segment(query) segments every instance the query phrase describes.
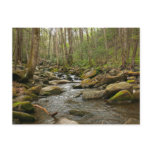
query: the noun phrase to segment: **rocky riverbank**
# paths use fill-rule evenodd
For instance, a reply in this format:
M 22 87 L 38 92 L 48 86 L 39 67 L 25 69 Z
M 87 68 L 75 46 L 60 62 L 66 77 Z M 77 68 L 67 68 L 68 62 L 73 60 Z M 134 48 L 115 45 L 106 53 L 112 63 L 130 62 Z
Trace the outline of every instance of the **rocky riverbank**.
M 139 105 L 140 87 L 140 74 L 138 71 L 134 71 L 115 69 L 98 69 L 94 68 L 90 69 L 77 68 L 67 68 L 63 67 L 51 66 L 47 64 L 43 64 L 36 67 L 33 79 L 26 83 L 22 82 L 22 78 L 24 75 L 25 67 L 19 66 L 16 71 L 13 72 L 13 124 L 28 123 L 38 123 L 42 121 L 40 119 L 46 119 L 47 123 L 54 124 L 74 124 L 92 122 L 96 123 L 90 120 L 94 119 L 95 112 L 101 110 L 100 112 L 98 114 L 99 119 L 99 123 L 103 124 L 107 123 L 106 118 L 108 116 L 102 117 L 99 114 L 103 115 L 102 114 L 102 108 L 97 110 L 93 105 L 91 111 L 90 109 L 91 104 L 97 103 L 99 107 L 103 104 L 106 108 L 104 110 L 109 106 L 111 107 L 105 112 L 110 114 L 111 109 L 113 113 L 113 108 L 124 106 L 129 107 L 136 104 Z M 125 117 L 125 119 L 121 118 L 119 122 L 115 121 L 112 123 L 138 124 L 139 122 L 139 106 L 137 106 L 137 112 L 135 118 L 134 115 Z M 61 106 L 54 105 L 61 108 L 57 109 L 52 109 L 54 101 L 63 106 L 63 112 Z M 64 106 L 67 104 L 73 108 L 71 110 L 68 107 L 64 113 Z M 89 106 L 85 110 L 81 110 L 81 106 Z M 64 99 L 68 97 L 69 94 L 70 99 Z M 86 118 L 91 121 L 83 120 Z M 51 114 L 55 113 L 55 117 Z M 48 107 L 47 103 L 51 104 Z M 110 123 L 113 121 L 107 121 Z M 70 89 L 65 88 L 69 87 Z M 52 107 L 50 107 L 52 103 Z M 114 119 L 112 115 L 112 119 Z M 60 99 L 58 98 L 63 97 Z

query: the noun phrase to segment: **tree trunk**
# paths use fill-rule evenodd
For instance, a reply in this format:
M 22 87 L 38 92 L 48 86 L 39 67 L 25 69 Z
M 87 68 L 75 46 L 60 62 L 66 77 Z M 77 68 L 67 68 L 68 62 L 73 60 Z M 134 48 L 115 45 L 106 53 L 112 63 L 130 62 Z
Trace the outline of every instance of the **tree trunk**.
M 106 53 L 105 52 L 106 56 L 106 63 L 108 60 L 108 50 L 107 39 L 106 32 L 106 28 L 103 28 L 104 38 L 105 47 Z
M 67 29 L 65 27 L 64 30 L 64 45 L 65 57 L 64 56 L 65 60 L 65 64 L 67 64 L 68 58 L 68 53 L 66 43 L 67 38 L 66 37 L 66 33 Z
M 22 54 L 22 39 L 23 41 L 22 34 L 22 29 L 20 28 L 16 28 L 17 33 L 16 36 L 16 45 L 15 58 L 15 68 L 16 70 L 16 65 L 19 64 L 23 63 L 22 62 L 22 56 L 21 58 Z
M 81 49 L 82 47 L 83 39 L 83 29 L 81 28 L 79 28 L 79 31 L 80 43 Z M 80 57 L 82 61 L 83 59 L 83 54 L 82 49 L 80 51 Z
M 48 53 L 48 59 L 50 59 L 50 50 L 51 38 L 51 29 L 49 29 L 49 40 Z
M 58 67 L 59 65 L 59 56 L 58 43 L 58 28 L 56 28 L 55 39 L 55 43 L 56 57 L 56 63 Z
M 138 39 L 134 41 L 134 47 L 132 57 L 131 68 L 134 69 L 135 64 L 135 60 L 136 54 L 138 47 L 138 43 L 139 43 Z
M 38 28 L 33 28 L 32 31 L 32 37 L 31 48 L 30 57 L 28 65 L 28 69 L 25 77 L 26 80 L 29 79 L 33 78 L 33 73 L 34 75 L 35 68 L 37 64 L 38 57 L 39 47 L 40 33 L 40 29 Z
M 68 28 L 68 34 L 69 48 L 69 52 L 68 61 L 68 65 L 71 65 L 73 61 L 72 54 L 73 54 L 72 41 L 72 29 L 70 28 Z
M 90 45 L 90 41 L 89 43 L 90 40 L 88 30 L 88 28 L 86 28 L 86 32 L 88 45 L 88 60 L 90 67 L 92 65 L 91 56 L 91 51 L 90 48 L 91 50 Z

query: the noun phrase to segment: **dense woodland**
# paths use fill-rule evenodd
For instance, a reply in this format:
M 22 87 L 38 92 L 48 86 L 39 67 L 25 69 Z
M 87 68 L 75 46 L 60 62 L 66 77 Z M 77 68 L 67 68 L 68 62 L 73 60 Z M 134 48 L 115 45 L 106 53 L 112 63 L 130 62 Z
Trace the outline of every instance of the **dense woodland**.
M 39 29 L 25 28 L 13 28 L 13 60 L 14 65 L 21 64 L 21 63 L 28 64 L 32 59 L 33 56 L 37 64 L 41 59 L 46 59 L 50 61 L 50 63 L 58 65 L 71 66 L 90 67 L 97 66 L 108 67 L 106 66 L 118 67 L 134 69 L 135 65 L 139 65 L 139 57 L 140 53 L 139 48 L 140 43 L 139 42 L 139 28 L 49 28 L 47 29 L 43 28 Z M 39 39 L 34 43 L 38 43 L 39 51 L 32 55 L 31 49 L 32 45 L 36 45 L 33 43 L 35 34 L 35 39 Z
M 24 113 L 27 106 L 32 106 L 31 109 L 36 108 L 40 109 L 54 118 L 55 115 L 63 112 L 52 108 L 49 109 L 46 105 L 31 103 L 31 101 L 35 100 L 39 101 L 38 98 L 47 98 L 46 96 L 50 95 L 49 103 L 54 103 L 54 94 L 55 96 L 64 92 L 59 84 L 64 84 L 69 83 L 70 90 L 66 91 L 70 93 L 72 87 L 79 90 L 77 97 L 81 97 L 80 101 L 91 99 L 95 100 L 101 98 L 108 103 L 119 101 L 125 101 L 129 102 L 139 101 L 140 65 L 140 28 L 13 28 L 12 32 L 13 38 L 12 45 L 13 79 L 13 120 L 20 120 L 21 122 L 28 119 L 33 121 L 35 118 Z M 127 123 L 139 123 L 139 105 L 129 104 L 130 110 L 137 111 L 136 117 L 130 120 L 130 114 L 126 117 L 119 120 L 110 121 L 105 113 L 105 118 L 101 118 L 100 123 L 123 123 L 127 120 Z M 73 123 L 73 120 L 78 120 L 74 116 L 71 121 L 69 119 L 71 115 L 83 117 L 83 116 L 88 115 L 91 117 L 86 111 L 80 111 L 80 109 L 72 110 L 67 114 L 68 119 L 54 121 L 60 123 Z M 95 123 L 92 118 L 89 122 L 82 120 L 78 123 Z M 92 89 L 96 88 L 98 90 L 93 90 L 91 93 L 84 89 L 87 88 Z M 74 101 L 73 97 L 68 100 L 69 104 Z M 120 107 L 125 110 L 129 107 Z M 110 84 L 114 86 L 112 91 Z M 86 103 L 82 102 L 81 106 Z M 39 119 L 41 116 L 36 115 Z M 84 92 L 80 91 L 81 88 Z M 76 76 L 78 78 L 72 78 Z M 73 83 L 79 83 L 76 85 Z M 25 101 L 21 103 L 20 101 Z

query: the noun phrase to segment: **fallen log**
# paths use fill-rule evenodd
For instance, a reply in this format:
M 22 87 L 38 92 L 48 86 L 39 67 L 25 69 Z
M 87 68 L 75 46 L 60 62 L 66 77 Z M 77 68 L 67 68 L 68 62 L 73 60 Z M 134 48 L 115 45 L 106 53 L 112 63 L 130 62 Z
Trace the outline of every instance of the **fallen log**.
M 52 113 L 52 114 L 47 111 L 47 109 L 39 105 L 35 104 L 33 104 L 33 106 L 38 108 L 42 110 L 50 116 L 55 117 L 55 115 L 59 114 L 57 113 L 59 112 L 56 112 Z

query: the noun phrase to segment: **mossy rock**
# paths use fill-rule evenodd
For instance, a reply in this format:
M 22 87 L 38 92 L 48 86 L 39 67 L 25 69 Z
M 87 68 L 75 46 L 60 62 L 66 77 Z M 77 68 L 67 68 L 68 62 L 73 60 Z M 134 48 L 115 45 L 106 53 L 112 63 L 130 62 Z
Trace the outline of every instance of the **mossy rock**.
M 70 110 L 69 113 L 71 115 L 83 117 L 84 115 L 89 114 L 89 112 L 76 110 Z
M 131 84 L 136 82 L 134 81 L 136 80 L 127 80 L 127 83 L 131 83 Z
M 26 112 L 29 113 L 33 113 L 34 112 L 34 108 L 32 104 L 28 101 L 24 101 L 26 102 L 17 102 L 13 103 L 13 110 L 18 111 Z
M 84 79 L 81 83 L 82 88 L 87 88 L 95 86 L 94 85 L 98 83 L 98 80 L 94 79 L 87 78 L 89 79 Z
M 136 77 L 135 76 L 131 76 L 126 78 L 129 80 L 136 80 Z
M 125 103 L 122 101 L 131 101 L 132 99 L 132 94 L 127 90 L 124 90 L 120 91 L 117 93 L 107 101 L 110 103 L 115 103 L 113 102 L 121 103 Z
M 125 82 L 118 82 L 120 83 L 115 83 L 111 84 L 106 87 L 106 92 L 105 97 L 107 98 L 111 97 L 117 93 L 122 90 L 127 90 L 131 93 L 133 93 L 133 85 L 129 83 Z
M 29 94 L 31 95 L 23 95 L 17 97 L 17 99 L 16 97 L 14 101 L 32 101 L 37 99 L 38 98 L 37 95 L 33 94 Z
M 32 88 L 28 89 L 29 92 L 33 94 L 39 95 L 39 94 L 41 90 L 41 86 L 39 84 L 38 86 L 30 87 Z
M 140 74 L 139 70 L 138 72 L 129 71 L 128 70 L 127 75 L 132 76 L 139 76 Z
M 96 76 L 97 72 L 96 70 L 92 70 L 82 75 L 83 80 L 84 79 L 91 78 L 95 76 Z
M 21 122 L 28 122 L 26 123 L 34 122 L 35 121 L 35 117 L 32 115 L 27 113 L 15 111 L 13 111 L 13 119 L 17 119 Z

